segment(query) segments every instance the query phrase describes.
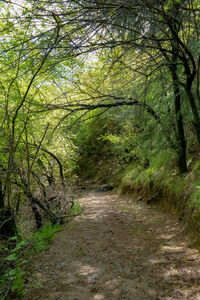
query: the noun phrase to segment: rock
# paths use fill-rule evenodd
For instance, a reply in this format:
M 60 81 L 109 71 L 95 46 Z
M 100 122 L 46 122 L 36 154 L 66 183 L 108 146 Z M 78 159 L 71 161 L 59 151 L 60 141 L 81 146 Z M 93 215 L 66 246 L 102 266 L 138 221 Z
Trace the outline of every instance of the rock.
M 96 190 L 95 192 L 102 192 L 109 191 L 113 190 L 113 185 L 112 184 L 110 185 L 105 185 Z

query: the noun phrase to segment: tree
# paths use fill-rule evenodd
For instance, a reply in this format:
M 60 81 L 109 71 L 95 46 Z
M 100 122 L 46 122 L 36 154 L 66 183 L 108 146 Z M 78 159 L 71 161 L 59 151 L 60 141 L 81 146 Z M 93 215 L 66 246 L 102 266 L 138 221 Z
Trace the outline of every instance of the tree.
M 52 128 L 49 124 L 50 118 L 43 114 L 44 119 L 38 123 L 38 115 L 33 110 L 41 104 L 45 100 L 44 93 L 49 84 L 49 77 L 56 73 L 56 68 L 50 65 L 51 59 L 51 54 L 59 38 L 60 30 L 60 23 L 53 13 L 51 14 L 52 22 L 51 30 L 47 34 L 44 40 L 43 35 L 37 30 L 34 31 L 35 22 L 31 19 L 31 13 L 27 10 L 15 10 L 15 6 L 9 5 L 2 6 L 2 16 L 7 16 L 7 19 L 3 18 L 2 26 L 0 66 L 2 71 L 0 81 L 0 85 L 2 101 L 1 112 L 1 148 L 0 167 L 1 171 L 0 186 L 0 218 L 1 222 L 0 233 L 5 236 L 12 236 L 17 231 L 17 227 L 15 223 L 15 216 L 17 213 L 20 205 L 21 197 L 28 197 L 35 219 L 38 229 L 42 224 L 41 210 L 46 214 L 53 223 L 59 222 L 60 216 L 59 208 L 52 206 L 52 194 L 50 197 L 46 192 L 47 183 L 52 186 L 52 180 L 55 185 L 59 181 L 54 179 L 55 167 L 51 166 L 52 161 L 57 164 L 61 180 L 61 184 L 64 192 L 65 186 L 65 181 L 62 164 L 59 158 L 50 150 L 50 143 L 46 138 L 50 139 Z M 54 203 L 60 204 L 59 195 L 54 193 L 53 197 Z M 53 192 L 53 188 L 49 186 L 49 190 Z M 54 138 L 51 135 L 51 141 L 53 142 Z M 37 35 L 42 38 L 39 41 Z M 48 70 L 48 76 L 44 75 Z M 51 175 L 48 174 L 51 167 Z M 36 175 L 39 171 L 40 176 Z
M 193 86 L 197 80 L 198 75 L 197 73 L 199 57 L 197 53 L 198 35 L 199 29 L 197 24 L 199 17 L 198 6 L 198 2 L 171 0 L 162 1 L 158 0 L 147 0 L 125 1 L 113 3 L 110 1 L 63 1 L 58 2 L 56 1 L 46 1 L 42 3 L 36 1 L 32 3 L 31 12 L 34 22 L 39 22 L 42 26 L 47 20 L 50 15 L 54 15 L 55 20 L 59 23 L 60 29 L 60 36 L 54 48 L 57 63 L 75 57 L 102 49 L 114 49 L 121 46 L 122 53 L 137 51 L 142 56 L 146 53 L 145 65 L 141 63 L 134 66 L 136 72 L 143 74 L 144 78 L 150 78 L 156 74 L 163 73 L 162 70 L 165 66 L 171 75 L 171 88 L 174 94 L 174 108 L 171 110 L 174 115 L 175 133 L 176 140 L 174 147 L 179 157 L 179 167 L 181 172 L 187 171 L 186 156 L 186 141 L 184 129 L 184 120 L 182 109 L 181 89 L 184 88 L 186 93 L 194 120 L 193 124 L 195 128 L 196 136 L 199 143 L 200 139 L 200 119 L 198 111 L 198 104 L 195 99 Z M 40 28 L 42 34 L 39 39 L 47 39 L 49 32 L 47 28 L 51 31 L 51 22 L 48 21 L 48 26 Z M 146 81 L 148 89 L 149 80 Z M 164 132 L 172 130 L 168 128 Z M 170 78 L 167 74 L 166 78 Z M 174 144 L 170 141 L 170 145 Z
M 198 1 L 166 0 L 152 0 L 118 1 L 114 3 L 108 0 L 102 1 L 82 1 L 66 0 L 30 1 L 26 0 L 21 4 L 10 1 L 2 1 L 2 27 L 0 59 L 2 73 L 0 85 L 2 95 L 4 102 L 2 109 L 2 149 L 7 152 L 1 163 L 1 202 L 9 208 L 13 184 L 24 191 L 27 196 L 35 201 L 30 188 L 32 181 L 38 185 L 45 194 L 43 183 L 38 179 L 33 169 L 42 164 L 49 164 L 48 159 L 40 159 L 44 154 L 57 162 L 61 174 L 59 158 L 44 144 L 52 126 L 45 124 L 37 138 L 30 138 L 30 132 L 33 125 L 31 121 L 35 113 L 42 115 L 58 114 L 62 110 L 57 126 L 75 113 L 80 112 L 78 119 L 84 118 L 90 110 L 97 110 L 97 115 L 119 106 L 125 107 L 136 106 L 142 120 L 144 113 L 156 122 L 156 128 L 163 132 L 171 148 L 177 153 L 180 172 L 187 172 L 186 149 L 188 139 L 186 139 L 186 121 L 192 115 L 196 138 L 200 143 L 199 88 L 199 78 L 200 60 L 198 51 L 199 41 L 199 18 Z M 102 86 L 100 80 L 96 80 L 95 87 L 83 80 L 83 73 L 89 74 L 90 65 L 94 65 L 93 58 L 100 60 L 100 65 L 107 70 L 99 77 L 106 76 L 106 85 Z M 46 92 L 55 96 L 50 101 L 44 96 Z M 53 85 L 59 98 L 49 85 Z M 51 178 L 50 174 L 46 174 L 46 179 Z M 157 90 L 153 98 L 153 88 Z M 34 156 L 30 156 L 34 147 Z M 12 181 L 16 175 L 18 180 Z M 173 94 L 173 104 L 171 100 Z M 86 77 L 91 80 L 90 76 Z

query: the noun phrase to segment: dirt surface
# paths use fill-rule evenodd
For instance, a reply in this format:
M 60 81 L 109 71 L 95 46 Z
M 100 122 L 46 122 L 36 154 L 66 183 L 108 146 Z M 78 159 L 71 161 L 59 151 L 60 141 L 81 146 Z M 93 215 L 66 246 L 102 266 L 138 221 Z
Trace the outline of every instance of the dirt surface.
M 121 198 L 112 192 L 98 192 L 93 189 L 84 191 L 79 203 L 84 206 L 85 214 L 74 219 L 69 224 L 64 226 L 62 231 L 58 233 L 55 240 L 47 251 L 38 257 L 27 285 L 27 296 L 23 299 L 32 300 L 45 300 L 49 299 L 56 300 L 75 300 L 128 299 L 133 300 L 157 299 L 168 300 L 189 299 L 196 300 L 200 299 L 200 257 L 197 250 L 190 247 L 179 223 L 170 216 L 155 209 L 141 204 L 135 204 L 131 199 L 127 200 Z

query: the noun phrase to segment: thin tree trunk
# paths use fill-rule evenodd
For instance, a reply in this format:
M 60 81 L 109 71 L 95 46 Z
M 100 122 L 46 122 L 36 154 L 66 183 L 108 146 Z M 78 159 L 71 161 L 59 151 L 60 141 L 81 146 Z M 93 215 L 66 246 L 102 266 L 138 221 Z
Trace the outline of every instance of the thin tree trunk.
M 187 172 L 187 166 L 186 147 L 187 145 L 185 135 L 183 123 L 183 117 L 181 111 L 181 102 L 180 89 L 178 77 L 177 72 L 177 56 L 178 50 L 175 44 L 172 42 L 173 55 L 172 56 L 172 64 L 170 70 L 172 75 L 173 85 L 174 97 L 175 114 L 176 118 L 177 134 L 177 142 L 178 150 L 177 148 L 178 160 L 178 164 L 180 173 L 184 173 Z
M 175 98 L 174 101 L 176 118 L 177 128 L 177 143 L 178 147 L 177 151 L 178 157 L 178 164 L 180 173 L 184 173 L 187 172 L 187 167 L 186 148 L 186 142 L 183 124 L 183 119 L 181 111 L 181 102 L 180 91 L 178 83 L 176 79 L 176 74 L 173 74 L 173 85 Z
M 17 234 L 17 229 L 15 221 L 14 214 L 12 212 L 10 207 L 7 207 L 3 209 L 0 214 L 0 234 L 7 238 L 11 237 Z
M 5 199 L 3 191 L 3 188 L 1 178 L 0 181 L 0 235 L 1 235 L 7 238 L 7 237 L 11 237 L 15 235 L 17 232 L 17 228 L 14 216 L 10 207 L 5 207 L 4 199 Z
M 33 201 L 30 201 L 32 211 L 35 219 L 36 225 L 38 230 L 41 228 L 42 224 L 42 218 L 40 213 L 37 207 Z
M 200 146 L 200 118 L 197 106 L 195 102 L 195 99 L 191 89 L 191 85 L 189 85 L 191 84 L 187 85 L 185 89 L 187 94 L 188 98 L 191 108 L 194 118 L 194 122 L 193 122 L 196 133 L 197 140 Z

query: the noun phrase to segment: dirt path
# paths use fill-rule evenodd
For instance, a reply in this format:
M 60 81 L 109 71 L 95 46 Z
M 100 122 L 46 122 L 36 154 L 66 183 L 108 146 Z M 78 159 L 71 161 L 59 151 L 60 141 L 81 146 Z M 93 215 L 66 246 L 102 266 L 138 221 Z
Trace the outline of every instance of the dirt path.
M 49 299 L 56 300 L 106 300 L 127 299 L 134 300 L 157 299 L 168 300 L 189 299 L 196 300 L 200 299 L 200 257 L 197 251 L 187 245 L 187 240 L 182 233 L 181 226 L 170 216 L 157 211 L 153 208 L 144 205 L 134 204 L 120 198 L 112 192 L 97 192 L 90 190 L 81 197 L 80 202 L 85 208 L 85 215 L 77 217 L 59 233 L 48 251 L 41 255 L 34 266 L 34 271 L 30 280 L 28 293 L 25 299 L 29 300 L 45 300 Z

